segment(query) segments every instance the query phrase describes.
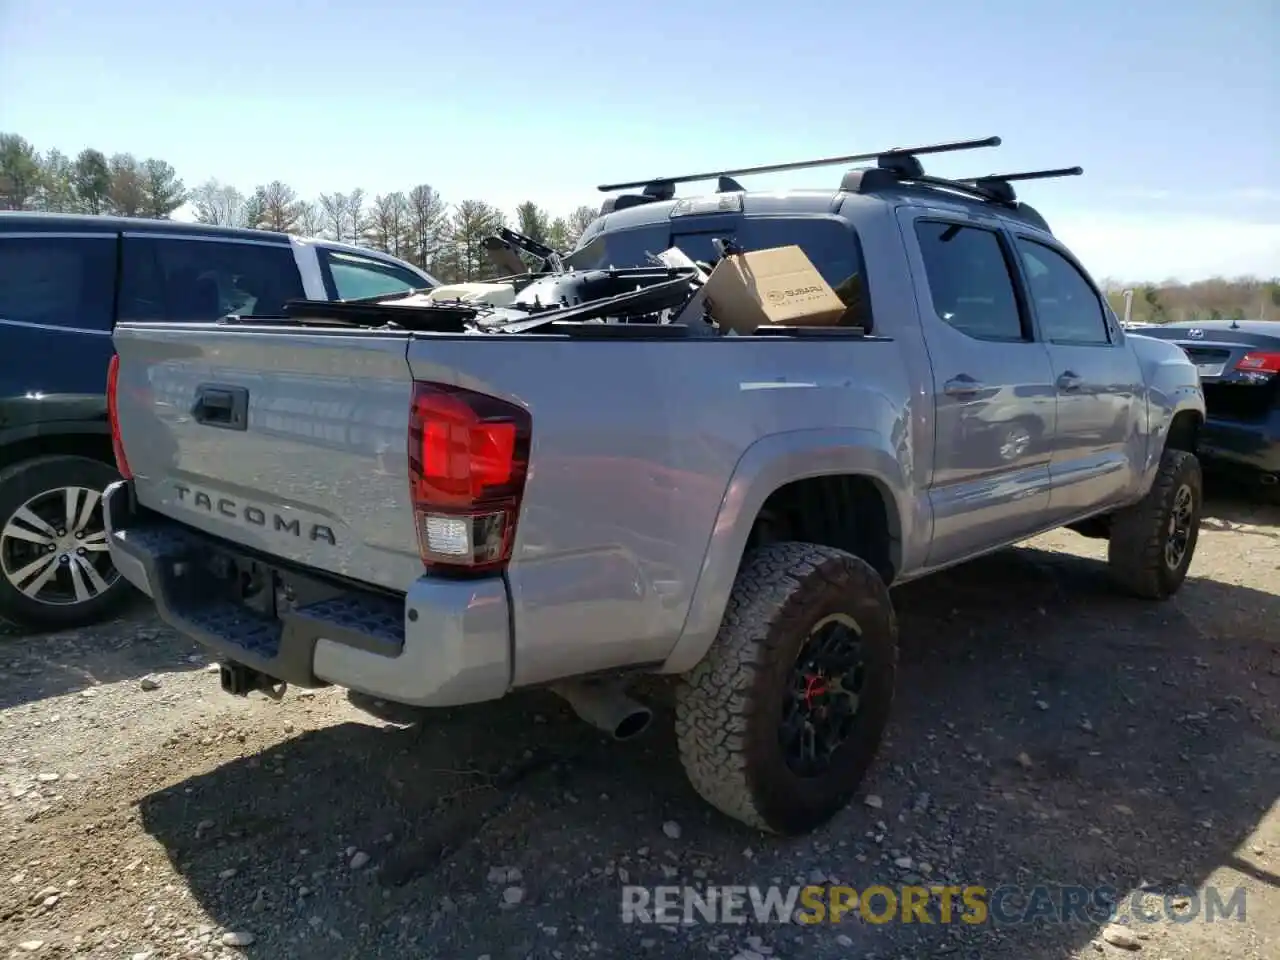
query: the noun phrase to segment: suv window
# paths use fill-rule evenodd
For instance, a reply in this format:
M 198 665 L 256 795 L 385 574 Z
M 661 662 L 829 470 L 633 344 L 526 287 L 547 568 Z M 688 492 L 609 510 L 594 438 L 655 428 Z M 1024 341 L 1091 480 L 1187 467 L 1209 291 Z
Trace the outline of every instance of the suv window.
M 0 321 L 16 321 L 84 331 L 107 332 L 111 331 L 115 298 L 116 237 L 113 233 L 94 238 L 80 237 L 0 238 Z
M 1108 323 L 1101 299 L 1091 284 L 1071 262 L 1049 246 L 1019 236 L 1017 246 L 1027 278 L 1027 283 L 1045 339 L 1056 342 L 1109 345 Z
M 230 314 L 249 316 L 280 316 L 286 301 L 305 298 L 300 275 L 291 247 L 286 245 L 183 238 L 125 237 L 120 312 L 121 320 L 166 320 L 180 322 L 208 322 Z
M 915 225 L 933 306 L 940 319 L 969 336 L 986 340 L 1028 340 L 1008 263 L 998 234 L 992 230 L 939 221 L 920 220 Z
M 412 272 L 397 265 L 344 252 L 320 248 L 319 252 L 327 286 L 331 288 L 331 294 L 338 299 L 347 300 L 391 294 L 422 288 L 428 285 L 425 280 Z

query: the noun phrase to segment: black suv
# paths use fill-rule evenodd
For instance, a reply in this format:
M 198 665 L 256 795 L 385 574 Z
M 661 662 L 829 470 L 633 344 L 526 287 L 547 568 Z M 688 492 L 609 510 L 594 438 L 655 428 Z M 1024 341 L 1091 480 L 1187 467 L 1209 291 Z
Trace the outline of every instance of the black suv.
M 129 588 L 109 562 L 101 510 L 101 491 L 118 478 L 107 416 L 106 382 L 115 320 L 210 321 L 229 314 L 276 316 L 290 299 L 349 299 L 437 285 L 433 277 L 394 257 L 353 246 L 268 232 L 172 222 L 0 211 L 0 618 L 32 629 L 82 626 L 102 618 L 123 600 Z

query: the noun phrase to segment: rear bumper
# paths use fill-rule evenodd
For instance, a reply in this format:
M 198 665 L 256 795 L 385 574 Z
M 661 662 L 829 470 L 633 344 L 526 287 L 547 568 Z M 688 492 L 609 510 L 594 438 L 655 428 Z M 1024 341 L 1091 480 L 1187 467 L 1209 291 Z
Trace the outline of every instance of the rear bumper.
M 153 599 L 162 620 L 227 660 L 241 663 L 273 678 L 308 688 L 333 684 L 391 701 L 418 706 L 450 706 L 496 699 L 508 692 L 512 676 L 509 600 L 501 578 L 455 581 L 424 577 L 412 583 L 404 597 L 392 597 L 304 571 L 276 566 L 136 505 L 131 481 L 113 483 L 103 495 L 110 554 L 120 574 Z M 229 562 L 239 569 L 254 567 L 274 585 L 253 608 L 229 595 L 220 577 Z
M 1280 473 L 1280 410 L 1273 410 L 1267 419 L 1259 422 L 1247 423 L 1216 418 L 1210 415 L 1201 430 L 1198 445 L 1198 454 L 1207 460 L 1216 460 L 1268 473 Z

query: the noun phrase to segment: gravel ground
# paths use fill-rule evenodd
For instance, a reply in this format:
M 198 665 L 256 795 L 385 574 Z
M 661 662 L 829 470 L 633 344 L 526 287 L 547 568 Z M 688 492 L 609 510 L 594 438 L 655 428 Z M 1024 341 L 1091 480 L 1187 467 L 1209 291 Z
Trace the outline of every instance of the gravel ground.
M 858 801 L 829 827 L 801 841 L 768 838 L 711 813 L 683 780 L 666 711 L 646 736 L 626 745 L 608 744 L 547 694 L 520 695 L 493 706 L 375 718 L 335 691 L 241 700 L 222 695 L 201 651 L 160 624 L 145 606 L 95 630 L 0 639 L 0 956 L 126 958 L 576 958 L 1037 958 L 1042 957 L 1275 958 L 1280 944 L 1280 511 L 1219 498 L 1211 504 L 1190 579 L 1174 601 L 1153 605 L 1120 597 L 1105 579 L 1102 544 L 1063 531 L 894 592 L 903 625 L 900 694 L 889 739 Z M 1244 888 L 1246 919 L 1102 927 L 1093 923 L 996 925 L 869 923 L 849 914 L 841 924 L 655 925 L 620 922 L 620 886 L 634 884 L 902 883 L 1110 885 L 1121 892 Z

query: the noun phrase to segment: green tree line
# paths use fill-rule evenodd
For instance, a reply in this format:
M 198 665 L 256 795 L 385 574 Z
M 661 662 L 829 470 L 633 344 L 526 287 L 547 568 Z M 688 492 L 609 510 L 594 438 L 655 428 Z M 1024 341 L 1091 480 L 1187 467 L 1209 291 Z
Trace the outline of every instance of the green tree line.
M 1229 279 L 1218 277 L 1186 283 L 1171 279 L 1160 283 L 1123 284 L 1112 280 L 1103 280 L 1102 286 L 1114 311 L 1123 319 L 1125 311 L 1125 290 L 1132 290 L 1131 320 L 1135 322 L 1151 323 L 1194 322 L 1221 320 L 1280 320 L 1280 278 L 1261 279 L 1249 275 Z
M 189 204 L 198 222 L 278 231 L 327 238 L 381 250 L 418 265 L 444 281 L 481 279 L 495 273 L 483 249 L 483 240 L 504 224 L 557 250 L 570 250 L 598 209 L 583 205 L 565 215 L 556 215 L 530 200 L 520 204 L 510 215 L 487 201 L 471 199 L 450 203 L 428 183 L 372 196 L 360 188 L 321 194 L 317 199 L 307 199 L 282 180 L 273 180 L 246 191 L 213 178 L 189 188 L 170 162 L 123 153 L 109 156 L 94 148 L 84 148 L 73 158 L 54 148 L 43 152 L 18 134 L 0 132 L 0 209 L 95 214 L 166 219 Z
M 382 250 L 422 267 L 445 281 L 480 279 L 495 272 L 484 253 L 483 239 L 505 224 L 558 250 L 569 250 L 598 210 L 585 205 L 559 217 L 530 200 L 520 204 L 510 215 L 484 200 L 471 199 L 450 203 L 428 183 L 372 196 L 359 187 L 306 199 L 282 180 L 273 180 L 246 191 L 213 178 L 189 188 L 170 163 L 158 158 L 140 159 L 129 153 L 109 156 L 94 148 L 85 148 L 73 158 L 54 148 L 42 152 L 18 134 L 0 133 L 0 209 L 28 210 L 168 218 L 188 203 L 200 222 L 320 236 Z M 1280 278 L 1244 277 L 1182 283 L 1173 280 L 1124 284 L 1106 279 L 1102 284 L 1117 315 L 1124 316 L 1124 289 L 1134 289 L 1132 320 L 1155 323 L 1220 319 L 1280 319 Z

